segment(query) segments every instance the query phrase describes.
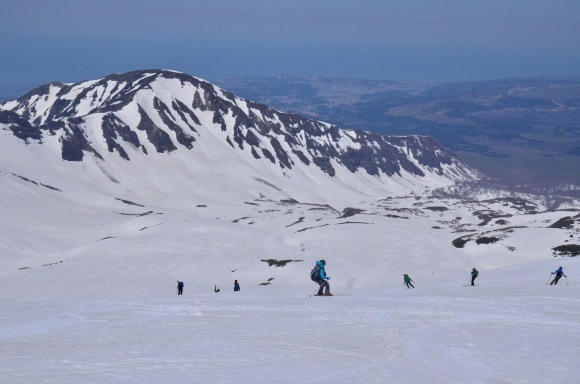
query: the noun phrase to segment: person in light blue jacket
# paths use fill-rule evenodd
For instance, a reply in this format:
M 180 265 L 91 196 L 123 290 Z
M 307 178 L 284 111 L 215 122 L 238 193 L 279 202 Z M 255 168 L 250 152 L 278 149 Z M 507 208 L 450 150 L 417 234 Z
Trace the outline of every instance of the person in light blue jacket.
M 319 268 L 318 278 L 317 278 L 316 282 L 320 287 L 317 294 L 319 296 L 333 296 L 330 292 L 330 287 L 328 281 L 331 278 L 326 275 L 325 268 L 326 263 L 325 260 L 321 260 L 316 262 L 316 264 Z M 325 291 L 323 295 L 323 290 Z

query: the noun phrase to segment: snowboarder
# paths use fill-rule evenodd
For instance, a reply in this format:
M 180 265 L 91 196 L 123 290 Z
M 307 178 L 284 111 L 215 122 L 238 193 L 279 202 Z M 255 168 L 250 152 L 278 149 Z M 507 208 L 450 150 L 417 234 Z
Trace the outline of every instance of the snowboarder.
M 240 291 L 240 285 L 239 285 L 237 280 L 235 280 L 234 285 L 234 291 Z
M 557 270 L 551 273 L 551 275 L 556 275 L 555 277 L 550 284 L 551 285 L 557 285 L 558 282 L 561 277 L 563 276 L 567 278 L 567 277 L 563 272 L 563 268 L 560 266 Z
M 176 294 L 181 295 L 183 294 L 183 292 L 184 282 L 182 281 L 177 281 L 177 289 L 178 293 Z
M 479 273 L 475 268 L 472 268 L 471 275 L 471 286 L 473 286 L 475 285 L 474 282 L 477 277 L 478 277 Z
M 318 269 L 318 275 L 315 281 L 320 287 L 317 294 L 319 296 L 332 296 L 329 285 L 328 281 L 331 277 L 326 276 L 325 269 L 325 264 L 326 264 L 325 260 L 321 260 L 316 262 Z M 323 288 L 326 291 L 323 295 Z
M 414 282 L 409 276 L 408 274 L 404 274 L 404 283 L 407 287 L 408 288 L 412 287 L 413 288 L 415 287 L 410 283 L 413 282 Z

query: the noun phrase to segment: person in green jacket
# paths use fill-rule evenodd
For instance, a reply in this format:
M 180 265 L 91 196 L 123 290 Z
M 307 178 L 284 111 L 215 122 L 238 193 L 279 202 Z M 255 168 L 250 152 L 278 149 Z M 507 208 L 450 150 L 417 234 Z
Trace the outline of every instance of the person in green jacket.
M 479 272 L 474 268 L 472 268 L 471 275 L 471 286 L 474 286 L 474 282 L 475 280 L 478 276 Z
M 408 274 L 404 274 L 404 283 L 407 287 L 408 288 L 414 288 L 414 286 L 410 283 L 413 282 L 414 282 L 409 276 Z

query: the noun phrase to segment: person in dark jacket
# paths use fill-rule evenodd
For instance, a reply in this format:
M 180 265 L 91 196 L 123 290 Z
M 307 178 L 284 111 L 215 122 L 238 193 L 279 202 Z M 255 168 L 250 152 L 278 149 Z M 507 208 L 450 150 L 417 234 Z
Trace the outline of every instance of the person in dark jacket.
M 326 276 L 325 269 L 325 264 L 326 264 L 325 260 L 321 260 L 316 262 L 316 264 L 319 268 L 318 278 L 317 278 L 316 282 L 320 287 L 317 294 L 319 296 L 333 296 L 330 292 L 330 287 L 328 281 L 331 277 Z M 325 293 L 323 295 L 323 291 L 324 289 Z
M 178 295 L 182 295 L 183 294 L 184 282 L 182 281 L 177 281 L 177 287 Z
M 234 285 L 234 291 L 240 291 L 240 285 L 239 285 L 237 280 L 235 280 Z
M 414 288 L 414 286 L 410 283 L 413 282 L 414 282 L 409 276 L 408 274 L 404 274 L 404 283 L 407 287 L 408 288 Z
M 471 275 L 471 286 L 474 286 L 474 282 L 475 280 L 478 276 L 479 272 L 474 268 L 472 268 Z
M 563 268 L 560 266 L 557 270 L 551 273 L 553 275 L 555 274 L 556 276 L 555 277 L 550 284 L 551 285 L 557 285 L 557 284 L 559 280 L 562 276 L 567 277 L 563 272 Z

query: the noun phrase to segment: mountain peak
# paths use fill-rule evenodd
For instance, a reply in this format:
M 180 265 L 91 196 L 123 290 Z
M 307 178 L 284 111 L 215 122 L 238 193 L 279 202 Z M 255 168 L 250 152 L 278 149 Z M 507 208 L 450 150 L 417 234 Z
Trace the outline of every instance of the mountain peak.
M 135 156 L 148 156 L 178 152 L 200 153 L 228 148 L 232 161 L 242 161 L 263 166 L 273 171 L 284 172 L 297 168 L 318 170 L 331 177 L 350 174 L 381 179 L 395 177 L 399 178 L 424 179 L 426 184 L 434 178 L 449 181 L 473 177 L 473 172 L 461 163 L 448 151 L 431 138 L 423 136 L 385 136 L 363 131 L 344 129 L 295 114 L 276 111 L 262 104 L 242 99 L 208 82 L 177 71 L 153 69 L 114 74 L 100 79 L 72 84 L 52 83 L 44 85 L 15 100 L 0 104 L 0 124 L 4 124 L 17 138 L 26 143 L 58 140 L 63 161 L 85 161 L 87 155 L 105 162 L 120 158 L 129 161 Z

